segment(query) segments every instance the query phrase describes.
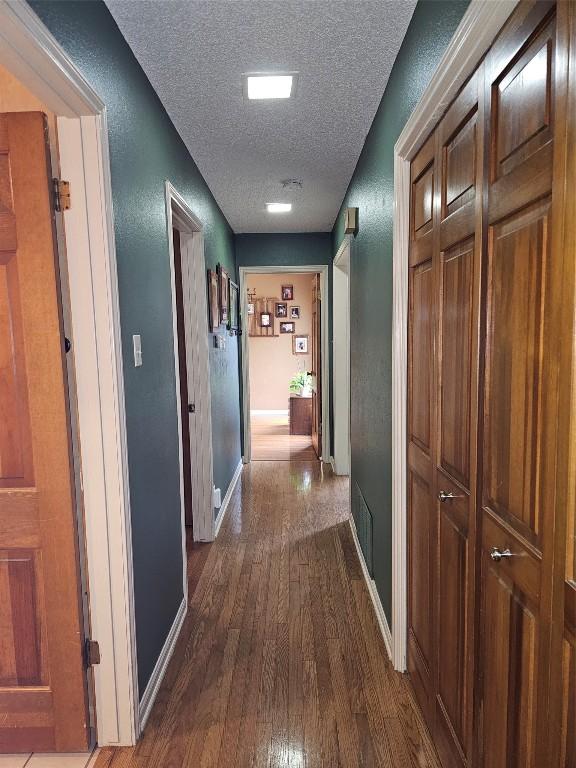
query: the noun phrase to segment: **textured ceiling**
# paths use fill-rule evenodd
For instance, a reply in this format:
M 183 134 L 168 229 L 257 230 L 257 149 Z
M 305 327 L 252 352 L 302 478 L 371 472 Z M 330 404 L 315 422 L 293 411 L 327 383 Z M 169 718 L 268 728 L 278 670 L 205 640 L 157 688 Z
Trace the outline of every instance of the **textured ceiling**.
M 162 101 L 235 232 L 289 232 L 326 231 L 331 229 L 415 6 L 415 0 L 170 0 L 106 0 L 111 12 Z M 295 99 L 270 102 L 247 102 L 242 93 L 242 72 L 297 71 L 299 75 Z M 272 216 L 265 211 L 266 202 L 292 201 L 292 213 Z M 293 177 L 303 182 L 302 190 L 283 191 L 280 180 Z

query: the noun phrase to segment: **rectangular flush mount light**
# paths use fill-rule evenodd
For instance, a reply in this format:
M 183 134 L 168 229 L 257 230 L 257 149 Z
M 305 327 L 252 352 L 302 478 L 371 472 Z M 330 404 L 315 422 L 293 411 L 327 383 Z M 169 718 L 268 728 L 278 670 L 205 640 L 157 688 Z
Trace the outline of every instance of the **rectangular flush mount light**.
M 281 213 L 290 212 L 292 208 L 292 203 L 268 203 L 266 207 L 269 213 Z
M 247 74 L 245 77 L 245 92 L 248 99 L 252 100 L 275 99 L 289 99 L 293 94 L 295 82 L 295 74 L 277 74 L 273 75 L 263 74 Z

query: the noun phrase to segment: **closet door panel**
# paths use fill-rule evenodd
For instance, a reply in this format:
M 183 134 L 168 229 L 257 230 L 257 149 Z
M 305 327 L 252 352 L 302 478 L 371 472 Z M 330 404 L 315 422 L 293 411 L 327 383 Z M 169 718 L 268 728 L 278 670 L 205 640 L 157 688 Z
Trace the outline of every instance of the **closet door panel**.
M 411 166 L 411 205 L 409 273 L 408 393 L 408 571 L 409 593 L 408 618 L 408 667 L 419 704 L 432 727 L 434 686 L 435 640 L 434 592 L 436 527 L 433 484 L 435 413 L 434 389 L 435 375 L 434 340 L 435 295 L 433 261 L 433 230 L 436 171 L 434 152 L 434 142 L 431 138 L 422 148 Z
M 436 470 L 437 562 L 438 584 L 436 596 L 437 625 L 436 646 L 437 671 L 436 684 L 437 746 L 444 765 L 448 768 L 468 765 L 471 753 L 473 716 L 475 561 L 476 531 L 475 514 L 478 363 L 479 303 L 482 230 L 483 134 L 483 69 L 481 65 L 449 109 L 437 129 L 437 157 L 441 170 L 438 255 L 436 259 L 438 301 L 437 338 L 437 389 Z

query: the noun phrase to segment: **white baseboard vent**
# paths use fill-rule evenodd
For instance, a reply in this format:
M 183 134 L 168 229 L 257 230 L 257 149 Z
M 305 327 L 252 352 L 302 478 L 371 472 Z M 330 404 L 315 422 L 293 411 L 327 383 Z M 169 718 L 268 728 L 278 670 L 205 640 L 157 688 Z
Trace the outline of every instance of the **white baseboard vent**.
M 228 507 L 232 494 L 240 476 L 244 465 L 242 459 L 238 464 L 229 485 L 215 521 L 214 534 L 214 538 L 216 538 L 218 534 Z
M 352 516 L 350 514 L 349 522 L 358 556 L 366 584 L 371 598 L 378 623 L 390 661 L 392 658 L 392 637 L 391 632 L 380 598 L 375 582 L 371 577 L 368 571 L 357 534 L 355 524 Z
M 181 603 L 173 623 L 157 661 L 149 681 L 139 704 L 139 720 L 140 732 L 143 731 L 153 706 L 181 630 L 187 613 L 187 602 L 185 597 Z

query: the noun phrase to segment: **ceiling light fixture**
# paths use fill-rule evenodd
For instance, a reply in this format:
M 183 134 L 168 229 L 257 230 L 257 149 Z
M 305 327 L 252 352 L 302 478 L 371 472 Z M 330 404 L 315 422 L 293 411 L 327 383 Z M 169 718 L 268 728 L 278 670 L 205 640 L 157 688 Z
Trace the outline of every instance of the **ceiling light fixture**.
M 292 208 L 292 203 L 268 203 L 266 207 L 269 213 L 283 213 L 290 212 Z
M 260 74 L 248 74 L 244 75 L 245 83 L 245 94 L 249 100 L 282 99 L 287 99 L 294 95 L 295 85 L 295 73 L 275 74 Z

